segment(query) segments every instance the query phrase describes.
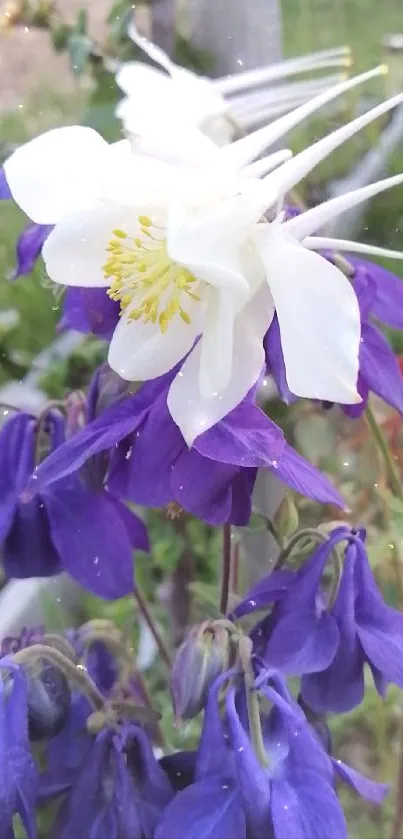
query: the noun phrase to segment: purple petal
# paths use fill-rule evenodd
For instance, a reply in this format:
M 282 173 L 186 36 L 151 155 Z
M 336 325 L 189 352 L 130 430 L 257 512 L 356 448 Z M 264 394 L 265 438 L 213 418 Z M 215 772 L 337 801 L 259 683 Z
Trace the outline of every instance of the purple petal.
M 8 184 L 6 177 L 4 168 L 2 166 L 0 169 L 0 200 L 9 199 L 13 197 L 10 190 Z
M 185 452 L 180 456 L 173 469 L 171 477 L 173 496 L 177 502 L 189 512 L 214 526 L 229 521 L 232 508 L 232 491 L 231 482 L 237 471 L 234 467 L 202 457 L 196 450 L 192 449 Z
M 120 515 L 106 493 L 91 494 L 76 480 L 61 482 L 44 497 L 49 518 L 52 538 L 65 568 L 77 582 L 96 595 L 109 599 L 123 597 L 133 590 L 133 555 L 128 533 Z
M 351 767 L 339 760 L 331 758 L 334 770 L 341 779 L 352 787 L 356 792 L 367 800 L 375 804 L 380 805 L 390 790 L 389 785 L 377 782 L 367 778 Z
M 139 516 L 129 509 L 126 505 L 109 493 L 105 491 L 105 496 L 113 507 L 121 519 L 126 529 L 130 543 L 132 548 L 146 552 L 150 551 L 150 545 L 147 528 L 145 524 Z
M 193 784 L 178 794 L 167 807 L 156 829 L 155 839 L 167 839 L 183 837 L 187 839 L 232 839 L 246 839 L 246 831 L 245 818 L 240 804 L 238 791 L 226 782 L 225 776 L 216 775 Z
M 364 692 L 364 682 L 363 671 L 364 657 L 357 633 L 355 621 L 355 603 L 354 570 L 356 558 L 356 550 L 355 545 L 349 545 L 345 553 L 345 558 L 342 576 L 336 600 L 332 612 L 338 623 L 340 638 L 339 648 L 330 666 L 323 672 L 305 676 L 302 681 L 302 697 L 315 711 L 331 711 L 337 713 L 349 710 L 361 702 Z
M 171 418 L 166 403 L 166 395 L 163 391 L 155 401 L 143 426 L 138 430 L 128 455 L 122 454 L 116 457 L 111 473 L 109 484 L 112 490 L 137 504 L 154 507 L 162 507 L 174 499 L 171 483 L 172 469 L 179 455 L 186 447 L 181 432 Z
M 46 577 L 59 573 L 63 570 L 59 555 L 51 540 L 50 529 L 47 513 L 42 498 L 39 496 L 26 503 L 18 505 L 12 526 L 5 540 L 3 547 L 3 562 L 6 575 L 10 578 Z
M 300 455 L 290 446 L 286 444 L 282 455 L 276 467 L 269 470 L 289 486 L 300 494 L 324 504 L 333 504 L 346 510 L 346 505 L 342 497 L 333 485 L 323 474 Z
M 381 265 L 357 258 L 349 255 L 348 260 L 357 268 L 362 267 L 371 277 L 375 283 L 376 289 L 376 293 L 371 308 L 371 314 L 382 322 L 396 329 L 403 329 L 403 284 L 401 278 L 395 275 Z
M 283 353 L 282 351 L 280 331 L 276 313 L 264 339 L 264 343 L 268 372 L 272 374 L 280 394 L 281 399 L 288 405 L 294 402 L 298 399 L 289 389 L 286 377 L 286 371 Z
M 50 233 L 53 229 L 53 225 L 43 225 L 30 222 L 25 228 L 18 238 L 16 248 L 17 263 L 11 278 L 15 279 L 23 275 L 28 275 L 32 270 L 36 261 L 41 253 L 43 245 Z
M 97 814 L 103 807 L 105 799 L 104 800 L 102 781 L 110 747 L 109 743 L 110 733 L 105 731 L 98 736 L 85 760 L 77 772 L 71 791 L 64 800 L 58 812 L 56 820 L 56 825 L 52 834 L 60 839 L 70 839 L 74 836 L 90 836 L 93 823 Z
M 194 447 L 199 453 L 212 460 L 243 467 L 260 467 L 269 466 L 282 455 L 285 443 L 282 430 L 271 421 L 260 408 L 245 400 L 218 423 L 195 440 Z
M 222 687 L 229 679 L 230 673 L 226 673 L 218 677 L 210 689 L 204 714 L 203 725 L 198 747 L 196 763 L 195 780 L 200 781 L 206 779 L 211 776 L 220 775 L 224 766 L 229 777 L 234 777 L 234 770 L 231 762 L 232 755 L 222 722 L 219 701 L 219 694 Z
M 63 313 L 58 325 L 58 331 L 65 329 L 73 329 L 85 333 L 91 332 L 99 337 L 107 339 L 111 337 L 119 319 L 119 304 L 111 299 L 104 288 L 71 288 L 67 289 L 64 300 Z
M 231 484 L 232 492 L 232 506 L 228 521 L 237 526 L 245 526 L 249 523 L 252 512 L 252 499 L 253 491 L 257 475 L 257 469 L 246 468 L 248 469 L 240 469 L 237 474 L 233 477 Z
M 310 771 L 308 766 L 301 772 L 296 772 L 286 779 L 273 781 L 271 810 L 275 839 L 347 839 L 347 828 L 341 806 L 331 785 L 319 775 Z
M 23 413 L 17 413 L 8 420 L 1 430 L 0 435 L 0 542 L 4 539 L 11 526 L 18 503 L 18 497 L 34 467 L 34 436 L 35 420 L 30 416 Z
M 291 585 L 295 582 L 296 576 L 294 572 L 286 570 L 274 571 L 265 577 L 249 590 L 242 602 L 236 606 L 231 615 L 231 619 L 238 619 L 244 616 L 271 604 L 274 601 L 284 598 L 287 594 Z
M 114 405 L 109 408 L 99 417 L 80 431 L 49 455 L 35 471 L 28 485 L 26 495 L 34 495 L 48 485 L 78 470 L 90 457 L 103 451 L 112 448 L 128 435 L 134 432 L 141 424 L 148 412 L 149 402 L 153 395 L 153 389 L 141 388 L 135 395 L 122 399 Z
M 246 817 L 248 828 L 253 836 L 257 839 L 263 839 L 267 834 L 268 827 L 270 823 L 270 788 L 269 773 L 259 762 L 250 739 L 241 722 L 235 706 L 235 689 L 231 686 L 227 693 L 226 700 L 228 725 L 235 761 L 239 791 Z
M 336 622 L 332 616 L 325 612 L 318 618 L 307 610 L 288 614 L 277 622 L 269 639 L 264 658 L 267 665 L 284 673 L 296 676 L 325 670 L 330 664 L 334 658 L 338 647 L 340 637 Z
M 386 338 L 370 324 L 362 324 L 362 341 L 360 351 L 360 372 L 370 389 L 398 411 L 403 414 L 403 381 L 397 360 Z

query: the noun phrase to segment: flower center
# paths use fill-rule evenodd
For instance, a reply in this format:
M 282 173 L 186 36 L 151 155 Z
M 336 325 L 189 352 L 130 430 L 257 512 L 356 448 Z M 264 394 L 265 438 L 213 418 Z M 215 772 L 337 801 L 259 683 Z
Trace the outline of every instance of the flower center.
M 187 297 L 198 302 L 200 298 L 193 290 L 198 283 L 197 279 L 185 268 L 171 259 L 168 254 L 165 239 L 159 236 L 159 229 L 148 216 L 138 216 L 142 237 L 131 237 L 119 229 L 113 230 L 113 235 L 107 247 L 108 257 L 103 269 L 106 278 L 111 280 L 110 288 L 107 293 L 114 300 L 120 302 L 122 312 L 127 311 L 129 319 L 159 324 L 161 332 L 165 333 L 171 320 L 178 315 L 188 325 L 191 319 L 183 304 Z

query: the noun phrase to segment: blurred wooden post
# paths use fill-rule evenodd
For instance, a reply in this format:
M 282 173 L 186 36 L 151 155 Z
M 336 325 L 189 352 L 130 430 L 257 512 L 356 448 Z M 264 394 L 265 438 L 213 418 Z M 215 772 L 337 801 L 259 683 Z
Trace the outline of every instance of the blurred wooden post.
M 281 17 L 279 0 L 185 0 L 179 0 L 185 19 L 186 35 L 194 46 L 211 53 L 214 61 L 213 76 L 222 76 L 245 69 L 250 69 L 277 61 L 282 57 L 281 28 Z

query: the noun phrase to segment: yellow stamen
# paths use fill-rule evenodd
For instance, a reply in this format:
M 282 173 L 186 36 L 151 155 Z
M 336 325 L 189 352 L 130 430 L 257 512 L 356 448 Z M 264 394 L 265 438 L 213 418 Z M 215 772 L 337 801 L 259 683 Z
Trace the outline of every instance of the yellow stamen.
M 115 229 L 106 249 L 107 258 L 103 268 L 105 278 L 112 280 L 108 292 L 111 299 L 120 302 L 121 312 L 126 311 L 129 319 L 158 324 L 162 334 L 166 332 L 171 321 L 178 315 L 186 325 L 191 323 L 191 317 L 182 305 L 185 296 L 198 303 L 201 297 L 195 292 L 200 282 L 187 269 L 172 260 L 167 253 L 166 240 L 157 235 L 160 229 L 152 221 L 151 217 L 140 215 L 138 220 L 142 237 L 131 237 L 120 229 Z

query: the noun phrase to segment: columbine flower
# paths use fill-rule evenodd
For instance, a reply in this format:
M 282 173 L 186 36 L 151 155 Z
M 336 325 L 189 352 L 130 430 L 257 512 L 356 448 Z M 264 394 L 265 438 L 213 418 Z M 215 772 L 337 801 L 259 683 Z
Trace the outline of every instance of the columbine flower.
M 240 617 L 274 603 L 273 612 L 258 625 L 253 634 L 256 647 L 269 666 L 285 673 L 302 676 L 301 691 L 303 700 L 317 712 L 327 711 L 340 712 L 349 710 L 361 702 L 364 694 L 364 665 L 369 663 L 376 687 L 382 695 L 389 681 L 403 687 L 403 616 L 386 605 L 374 579 L 366 553 L 363 534 L 340 526 L 329 537 L 298 570 L 293 572 L 286 569 L 275 571 L 256 585 L 234 611 L 234 617 Z M 343 541 L 347 541 L 341 578 L 338 582 L 337 596 L 329 601 L 329 589 L 323 585 L 324 571 L 333 549 Z
M 230 836 L 236 839 L 259 839 L 271 835 L 276 839 L 311 839 L 315 836 L 325 839 L 345 839 L 346 825 L 341 807 L 333 788 L 335 768 L 301 711 L 278 678 L 269 683 L 263 673 L 255 685 L 261 696 L 272 704 L 272 711 L 261 717 L 266 766 L 261 763 L 256 755 L 249 736 L 243 695 L 232 687 L 227 690 L 225 718 L 221 717 L 218 700 L 219 689 L 224 681 L 222 676 L 211 690 L 205 712 L 203 729 L 190 784 L 178 793 L 166 809 L 156 830 L 155 839 L 171 836 Z M 366 779 L 343 764 L 337 761 L 338 773 L 359 792 L 378 804 L 387 792 L 387 788 Z M 179 758 L 175 763 L 186 777 L 186 763 Z
M 132 590 L 133 572 L 133 548 L 148 549 L 147 535 L 144 523 L 105 489 L 102 464 L 95 460 L 87 464 L 85 471 L 55 485 L 51 490 L 40 494 L 28 501 L 21 502 L 20 497 L 34 468 L 39 449 L 45 444 L 47 452 L 55 450 L 65 439 L 65 426 L 63 418 L 50 411 L 45 422 L 38 423 L 32 415 L 21 413 L 10 418 L 0 433 L 0 453 L 2 473 L 0 535 L 5 573 L 10 577 L 49 576 L 65 569 L 83 586 L 103 597 L 120 597 Z
M 133 839 L 153 839 L 155 828 L 163 810 L 172 798 L 174 793 L 167 776 L 154 757 L 151 745 L 145 733 L 135 724 L 126 724 L 117 732 L 107 729 L 99 733 L 75 778 L 72 786 L 56 817 L 55 834 L 61 839 L 69 839 L 73 836 L 90 836 L 94 839 L 122 839 L 126 837 Z
M 230 142 L 234 133 L 234 124 L 239 124 L 244 131 L 256 124 L 297 106 L 328 85 L 328 77 L 268 88 L 267 85 L 290 76 L 330 67 L 345 67 L 351 64 L 350 52 L 344 48 L 328 50 L 297 58 L 291 59 L 252 71 L 241 72 L 233 76 L 213 80 L 199 75 L 174 63 L 164 51 L 138 32 L 133 22 L 128 29 L 129 36 L 162 70 L 138 61 L 125 62 L 118 70 L 115 80 L 125 95 L 116 108 L 116 116 L 121 119 L 126 130 L 135 137 L 154 134 L 157 138 L 162 130 L 166 132 L 178 131 L 180 125 L 185 130 L 190 126 L 197 127 L 212 140 L 220 146 Z M 248 91 L 258 85 L 260 89 L 251 95 Z
M 19 814 L 29 839 L 37 839 L 35 811 L 38 775 L 32 755 L 28 735 L 28 707 L 27 682 L 24 673 L 20 667 L 14 664 L 10 658 L 6 657 L 0 661 L 0 751 L 1 755 L 0 770 L 1 774 L 0 795 L 0 819 L 1 835 L 8 838 L 14 836 L 12 822 L 14 814 Z
M 163 374 L 190 353 L 169 389 L 168 408 L 189 444 L 238 404 L 259 377 L 264 363 L 263 337 L 276 310 L 279 321 L 289 386 L 299 395 L 350 403 L 360 400 L 356 390 L 360 325 L 357 299 L 345 274 L 305 246 L 305 239 L 323 223 L 357 203 L 403 181 L 400 175 L 330 201 L 285 223 L 281 212 L 270 222 L 261 222 L 264 212 L 280 203 L 287 192 L 332 150 L 403 99 L 403 93 L 339 129 L 260 179 L 256 178 L 274 164 L 270 158 L 251 167 L 245 166 L 285 131 L 321 105 L 377 72 L 373 71 L 334 88 L 276 123 L 219 150 L 211 143 L 196 166 L 180 165 L 181 145 L 174 163 L 131 153 L 128 141 L 109 146 L 94 130 L 77 126 L 51 131 L 20 148 L 6 162 L 6 175 L 14 198 L 35 222 L 56 224 L 44 247 L 43 254 L 49 275 L 54 281 L 69 285 L 104 286 L 121 305 L 122 315 L 110 343 L 109 362 L 127 380 L 151 379 Z
M 135 394 L 121 398 L 70 439 L 39 466 L 30 484 L 30 491 L 37 492 L 81 468 L 88 459 L 101 452 L 109 452 L 108 486 L 115 496 L 149 507 L 169 507 L 172 503 L 215 525 L 227 522 L 243 525 L 249 521 L 251 510 L 251 498 L 258 467 L 266 468 L 297 491 L 324 503 L 343 504 L 342 499 L 326 478 L 292 449 L 285 441 L 281 430 L 255 405 L 252 393 L 224 419 L 196 439 L 190 451 L 180 431 L 172 419 L 167 408 L 167 396 L 174 371 L 157 381 L 144 384 Z
M 379 694 L 384 695 L 388 683 L 393 682 L 403 689 L 403 615 L 385 604 L 370 567 L 364 543 L 365 534 L 359 533 L 352 535 L 347 531 L 348 544 L 346 548 L 342 575 L 337 596 L 331 611 L 337 625 L 340 638 L 336 653 L 328 667 L 321 672 L 305 676 L 302 680 L 302 691 L 305 701 L 316 710 L 327 710 L 336 712 L 347 711 L 361 702 L 364 694 L 364 664 L 369 664 Z
M 386 339 L 373 323 L 373 318 L 377 321 L 399 329 L 403 328 L 403 319 L 401 315 L 403 303 L 403 285 L 401 279 L 379 265 L 348 255 L 348 263 L 351 269 L 351 281 L 359 303 L 361 322 L 361 340 L 359 358 L 358 391 L 363 401 L 356 405 L 342 405 L 344 412 L 353 418 L 361 415 L 367 403 L 369 391 L 372 391 L 401 413 L 403 413 L 403 381 L 396 358 Z M 295 399 L 288 386 L 285 365 L 281 345 L 278 321 L 275 316 L 265 338 L 266 357 L 269 370 L 275 379 L 281 398 L 289 404 Z M 373 254 L 380 256 L 403 258 L 401 253 L 374 247 Z M 340 249 L 345 245 L 358 250 L 359 243 L 344 243 L 340 241 L 339 245 Z M 337 263 L 337 258 L 334 254 L 326 253 L 326 258 Z M 330 240 L 319 240 L 327 244 Z

